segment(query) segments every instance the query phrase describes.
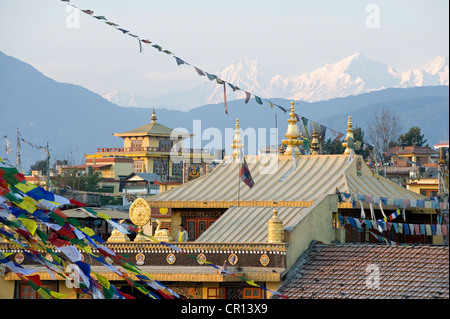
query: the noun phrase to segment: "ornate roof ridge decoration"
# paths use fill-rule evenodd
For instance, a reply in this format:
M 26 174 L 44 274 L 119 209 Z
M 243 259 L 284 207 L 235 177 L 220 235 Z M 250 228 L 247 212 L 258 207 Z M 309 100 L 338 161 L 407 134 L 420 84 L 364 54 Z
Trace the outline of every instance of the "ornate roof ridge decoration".
M 310 147 L 311 151 L 311 155 L 319 155 L 320 146 L 319 145 L 318 133 L 314 130 L 312 134 L 311 146 Z
M 153 108 L 152 116 L 151 119 L 151 123 L 149 124 L 153 124 L 156 123 L 157 119 L 155 112 L 155 108 Z
M 136 225 L 138 226 L 139 232 L 143 232 L 143 226 L 147 224 L 150 220 L 151 216 L 151 210 L 146 200 L 145 201 L 142 197 L 138 197 L 130 206 L 129 211 L 130 220 Z M 148 240 L 144 235 L 138 234 L 135 239 L 135 241 L 146 241 Z
M 252 207 L 256 206 L 265 207 L 272 206 L 281 207 L 309 207 L 313 205 L 315 201 L 241 201 L 234 200 L 228 201 L 179 201 L 175 200 L 173 201 L 147 201 L 149 207 L 156 208 L 164 207 L 171 208 L 228 208 L 232 206 L 243 206 Z
M 347 132 L 347 134 L 345 138 L 345 142 L 342 143 L 342 146 L 346 148 L 344 152 L 344 154 L 350 154 L 354 147 L 354 138 L 352 126 L 351 116 L 349 116 L 347 125 L 348 129 L 346 130 Z
M 298 145 L 303 145 L 303 141 L 299 140 L 300 134 L 298 129 L 297 122 L 294 105 L 294 101 L 291 101 L 291 106 L 290 117 L 287 121 L 289 122 L 285 136 L 288 140 L 282 140 L 282 145 L 286 145 L 286 149 L 284 153 L 286 155 L 291 155 L 292 153 L 296 154 L 300 154 L 300 149 L 299 151 Z
M 240 158 L 240 150 L 245 147 L 243 146 L 245 145 L 241 144 L 242 141 L 240 135 L 240 129 L 239 120 L 237 117 L 235 127 L 233 140 L 233 144 L 231 144 L 231 146 L 233 149 L 232 155 L 233 159 L 235 159 L 239 160 Z

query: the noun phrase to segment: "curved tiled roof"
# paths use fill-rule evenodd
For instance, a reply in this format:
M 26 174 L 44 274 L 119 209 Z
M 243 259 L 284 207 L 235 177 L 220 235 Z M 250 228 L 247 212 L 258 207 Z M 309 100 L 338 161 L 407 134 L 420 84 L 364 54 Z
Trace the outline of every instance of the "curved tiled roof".
M 286 279 L 277 292 L 294 299 L 305 298 L 319 299 L 330 298 L 381 299 L 410 299 L 449 298 L 449 246 L 426 246 L 422 245 L 400 246 L 393 246 L 370 244 L 322 244 L 316 242 L 302 255 L 288 273 Z

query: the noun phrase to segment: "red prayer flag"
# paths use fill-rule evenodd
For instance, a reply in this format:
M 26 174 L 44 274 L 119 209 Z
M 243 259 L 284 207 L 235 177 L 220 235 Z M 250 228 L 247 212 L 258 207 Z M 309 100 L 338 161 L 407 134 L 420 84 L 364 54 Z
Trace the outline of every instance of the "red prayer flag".
M 68 200 L 74 205 L 80 207 L 86 207 L 86 205 L 73 199 Z
M 250 99 L 251 95 L 249 92 L 245 91 L 246 96 L 245 103 L 248 103 L 249 99 Z
M 39 286 L 42 286 L 42 283 L 40 279 L 39 275 L 30 275 L 25 277 L 27 278 L 33 282 L 35 284 Z
M 224 91 L 224 101 L 225 113 L 228 114 L 227 104 L 226 95 L 226 86 L 224 81 L 223 85 Z

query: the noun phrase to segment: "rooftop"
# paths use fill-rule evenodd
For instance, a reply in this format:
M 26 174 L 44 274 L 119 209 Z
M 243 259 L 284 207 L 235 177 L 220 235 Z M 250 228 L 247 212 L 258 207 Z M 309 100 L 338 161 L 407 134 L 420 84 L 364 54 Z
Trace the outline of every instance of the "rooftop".
M 449 246 L 424 246 L 420 245 L 400 246 L 394 246 L 367 244 L 325 244 L 313 242 L 310 247 L 298 260 L 288 273 L 284 282 L 279 289 L 280 293 L 286 295 L 290 298 L 324 298 L 393 299 L 408 299 L 449 298 Z
M 168 127 L 161 124 L 157 123 L 157 119 L 155 114 L 155 110 L 154 108 L 150 124 L 146 124 L 135 129 L 128 131 L 120 133 L 113 133 L 114 136 L 124 137 L 129 136 L 171 136 L 190 137 L 192 135 L 178 132 Z

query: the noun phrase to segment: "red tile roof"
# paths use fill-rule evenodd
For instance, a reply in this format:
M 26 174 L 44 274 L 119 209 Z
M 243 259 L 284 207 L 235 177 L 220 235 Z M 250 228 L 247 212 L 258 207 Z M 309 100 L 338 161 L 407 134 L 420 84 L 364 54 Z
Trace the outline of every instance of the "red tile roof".
M 323 299 L 328 298 L 339 298 L 376 299 L 380 298 L 397 299 L 406 299 L 449 298 L 449 246 L 425 246 L 421 245 L 401 246 L 393 246 L 369 244 L 330 244 L 314 243 L 299 259 L 287 275 L 285 280 L 278 291 L 282 294 L 294 299 L 303 298 Z M 377 281 L 376 271 L 378 271 L 379 281 Z
M 424 154 L 437 155 L 438 153 L 437 151 L 430 148 L 431 147 L 413 146 L 406 146 L 404 147 L 393 147 L 388 150 L 388 153 L 400 155 L 409 154 Z

